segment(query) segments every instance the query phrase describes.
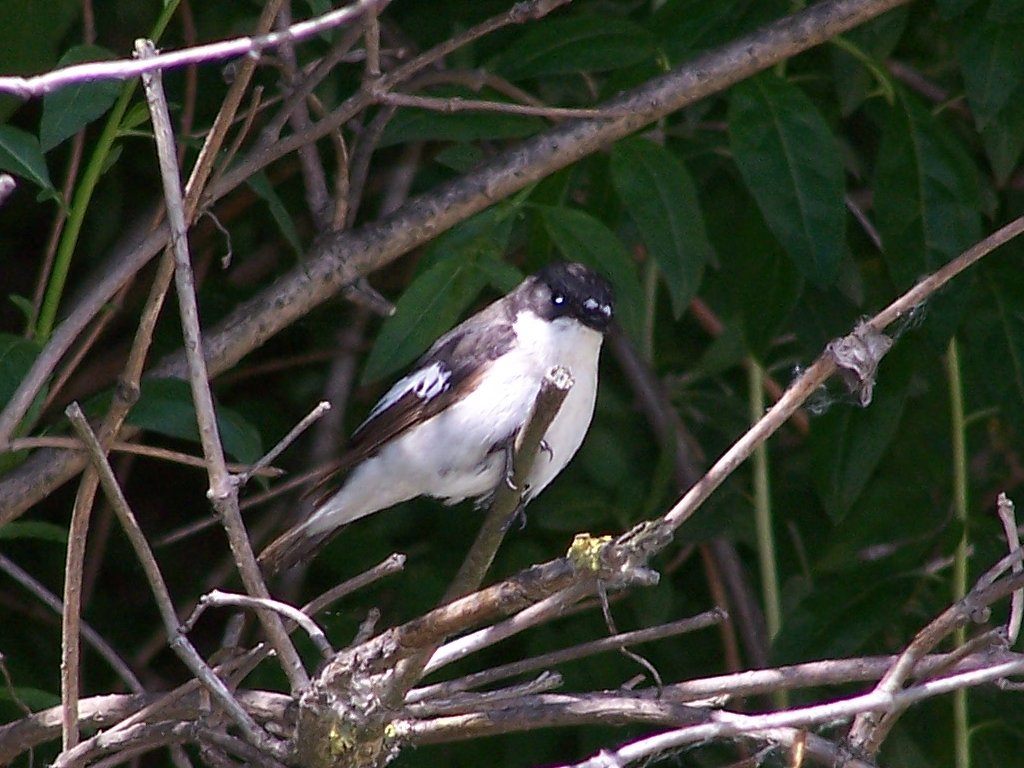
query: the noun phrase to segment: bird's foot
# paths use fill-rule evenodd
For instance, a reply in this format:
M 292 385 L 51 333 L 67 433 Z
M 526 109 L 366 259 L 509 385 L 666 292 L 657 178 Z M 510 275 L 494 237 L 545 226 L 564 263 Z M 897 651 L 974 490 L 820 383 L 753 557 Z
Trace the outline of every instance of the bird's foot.
M 514 476 L 515 472 L 515 436 L 504 446 L 504 458 L 503 481 L 508 488 L 513 491 L 518 491 L 519 487 L 516 485 Z
M 509 518 L 505 526 L 505 532 L 509 530 L 518 522 L 517 530 L 522 530 L 526 527 L 527 519 L 525 511 L 525 502 L 520 501 L 517 505 L 513 513 Z

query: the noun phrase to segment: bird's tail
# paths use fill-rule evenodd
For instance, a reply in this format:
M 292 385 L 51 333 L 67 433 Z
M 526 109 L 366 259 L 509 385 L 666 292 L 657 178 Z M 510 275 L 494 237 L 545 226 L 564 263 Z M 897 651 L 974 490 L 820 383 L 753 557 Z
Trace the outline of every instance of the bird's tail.
M 382 508 L 409 498 L 409 494 L 389 494 L 387 486 L 381 487 L 376 477 L 353 476 L 345 487 L 324 499 L 306 520 L 285 532 L 264 549 L 258 558 L 261 568 L 267 577 L 287 569 L 302 560 L 312 557 L 349 523 L 373 513 Z
M 311 530 L 308 521 L 290 529 L 269 544 L 259 555 L 258 562 L 265 577 L 271 577 L 316 554 L 343 526 L 320 531 Z

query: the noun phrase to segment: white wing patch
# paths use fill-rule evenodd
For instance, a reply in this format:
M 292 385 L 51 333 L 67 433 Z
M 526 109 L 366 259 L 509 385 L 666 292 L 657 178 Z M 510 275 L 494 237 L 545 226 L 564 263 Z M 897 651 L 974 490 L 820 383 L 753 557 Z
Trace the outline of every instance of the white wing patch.
M 396 382 L 374 407 L 367 418 L 365 424 L 384 411 L 400 399 L 407 393 L 412 392 L 421 400 L 428 401 L 447 390 L 450 386 L 451 372 L 442 362 L 436 362 L 431 365 L 414 372 Z

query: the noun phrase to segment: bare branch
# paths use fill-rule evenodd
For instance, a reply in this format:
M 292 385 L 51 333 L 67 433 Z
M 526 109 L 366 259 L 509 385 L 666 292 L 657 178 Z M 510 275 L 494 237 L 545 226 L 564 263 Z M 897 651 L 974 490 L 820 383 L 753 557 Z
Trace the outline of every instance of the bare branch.
M 236 482 L 239 487 L 244 486 L 254 476 L 258 475 L 263 471 L 307 429 L 324 414 L 331 409 L 331 402 L 322 401 L 297 424 L 266 454 L 248 469 L 236 476 Z
M 513 616 L 497 624 L 489 626 L 453 641 L 439 648 L 431 657 L 423 673 L 429 674 L 444 666 L 459 660 L 475 652 L 558 616 L 569 606 L 573 605 L 580 599 L 593 593 L 594 586 L 588 581 L 571 586 L 525 608 Z
M 426 109 L 443 113 L 453 113 L 469 111 L 484 112 L 492 112 L 530 116 L 537 116 L 555 120 L 574 118 L 611 119 L 625 116 L 626 110 L 621 108 L 616 109 L 552 107 L 540 105 L 520 104 L 506 102 L 470 99 L 459 97 L 442 98 L 394 92 L 384 92 L 377 98 L 380 103 L 396 106 Z
M 243 37 L 189 48 L 181 51 L 156 55 L 147 59 L 104 61 L 69 66 L 33 77 L 0 76 L 0 91 L 22 99 L 37 97 L 71 85 L 103 80 L 124 80 L 141 75 L 202 63 L 243 56 L 255 57 L 264 50 L 304 40 L 353 21 L 368 11 L 376 11 L 390 0 L 357 0 L 352 5 L 332 11 L 310 20 L 297 23 L 285 30 L 261 35 Z
M 122 453 L 163 460 L 187 466 L 205 469 L 206 465 L 203 458 L 156 446 L 120 441 L 114 441 L 108 445 L 108 450 L 113 453 Z M 46 436 L 18 438 L 10 443 L 10 450 L 16 451 L 40 448 L 59 448 L 67 450 L 80 451 L 84 450 L 79 440 L 71 437 Z M 244 475 L 274 478 L 284 475 L 284 470 L 264 464 L 260 466 L 234 463 L 227 463 L 228 470 Z
M 201 687 L 193 680 L 187 694 L 167 703 L 167 693 L 117 694 L 90 697 L 80 702 L 79 716 L 83 726 L 92 729 L 108 726 L 112 722 L 120 722 L 108 731 L 122 730 L 120 724 L 158 701 L 165 701 L 159 718 L 150 718 L 149 723 L 161 720 L 186 720 L 201 716 L 203 702 L 198 692 Z M 59 706 L 31 714 L 21 720 L 0 726 L 0 763 L 9 764 L 18 754 L 59 736 L 61 716 Z M 284 723 L 291 697 L 284 694 L 269 692 L 237 691 L 236 696 L 240 704 L 258 721 Z M 97 744 L 91 739 L 83 742 L 75 750 L 75 761 L 91 751 Z M 60 759 L 68 762 L 67 755 Z
M 83 638 L 109 665 L 130 690 L 140 694 L 144 689 L 141 683 L 128 665 L 105 639 L 85 621 L 79 621 L 79 629 Z M 64 606 L 61 600 L 30 574 L 4 555 L 0 554 L 0 569 L 34 595 L 59 616 L 63 614 Z
M 968 593 L 919 631 L 875 687 L 875 693 L 887 696 L 896 694 L 906 681 L 914 672 L 921 659 L 949 634 L 985 612 L 988 606 L 997 599 L 1015 591 L 1024 583 L 1024 570 L 1019 569 L 1010 577 L 1000 582 L 996 581 L 1006 570 L 1021 562 L 1024 550 L 1017 549 L 1002 559 L 979 579 Z M 857 749 L 872 755 L 877 750 L 901 713 L 903 708 L 892 707 L 878 711 L 866 711 L 858 716 L 850 731 L 849 742 Z
M 210 483 L 208 495 L 223 522 L 236 563 L 247 591 L 256 598 L 270 598 L 260 573 L 238 507 L 238 487 L 227 469 L 204 356 L 195 288 L 188 249 L 186 220 L 170 120 L 159 72 L 142 74 L 153 124 L 175 264 L 175 279 L 182 330 L 188 359 L 189 378 L 203 452 L 207 460 Z M 258 616 L 277 653 L 294 692 L 303 689 L 310 680 L 276 613 L 259 610 Z M 145 58 L 153 53 L 152 42 L 137 42 L 140 57 Z
M 687 520 L 738 466 L 749 457 L 753 450 L 772 434 L 837 370 L 836 363 L 827 350 L 793 383 L 766 414 L 722 455 L 700 481 L 689 490 L 664 517 L 664 522 L 674 530 Z M 1019 217 L 984 239 L 921 281 L 864 324 L 879 334 L 893 322 L 905 316 L 941 288 L 954 277 L 988 254 L 1024 232 L 1024 217 Z
M 520 661 L 507 664 L 452 680 L 411 690 L 405 699 L 406 703 L 413 703 L 430 698 L 448 696 L 454 693 L 472 689 L 511 677 L 628 646 L 655 641 L 711 626 L 720 622 L 726 615 L 718 608 L 699 615 L 650 628 L 614 635 Z
M 710 722 L 687 726 L 628 744 L 614 752 L 614 759 L 622 766 L 691 744 L 709 740 L 740 736 L 761 737 L 764 733 L 780 727 L 808 727 L 850 718 L 865 712 L 885 713 L 903 709 L 912 704 L 957 690 L 993 682 L 1004 677 L 1024 672 L 1024 660 L 1016 660 L 923 683 L 893 694 L 889 694 L 876 690 L 866 694 L 819 705 L 797 708 L 785 711 L 753 716 L 726 712 L 714 712 L 709 715 Z M 577 764 L 571 768 L 608 768 L 607 756 L 599 755 L 591 759 Z
M 1015 506 L 1005 493 L 1000 492 L 997 503 L 997 512 L 1003 527 L 1009 549 L 1012 554 L 1020 550 L 1020 539 L 1015 517 Z M 1010 646 L 1016 643 L 1020 630 L 1022 618 L 1024 614 L 1024 592 L 1019 590 L 1014 592 L 1011 598 L 1011 609 L 1006 631 L 1007 640 Z M 1024 563 L 1018 560 L 1012 567 L 1013 573 L 1020 573 L 1024 568 Z
M 268 598 L 257 598 L 214 590 L 200 598 L 198 605 L 183 625 L 183 631 L 190 631 L 201 614 L 209 607 L 236 607 L 274 611 L 291 620 L 305 631 L 324 658 L 328 658 L 335 653 L 322 629 L 305 613 L 287 604 Z
M 252 719 L 241 707 L 221 680 L 216 676 L 181 632 L 170 596 L 145 537 L 124 497 L 98 441 L 76 402 L 66 410 L 73 427 L 86 446 L 97 470 L 100 482 L 118 517 L 143 567 L 167 631 L 170 646 L 222 706 L 250 742 L 272 754 L 281 754 L 282 750 Z M 60 764 L 60 758 L 54 765 Z

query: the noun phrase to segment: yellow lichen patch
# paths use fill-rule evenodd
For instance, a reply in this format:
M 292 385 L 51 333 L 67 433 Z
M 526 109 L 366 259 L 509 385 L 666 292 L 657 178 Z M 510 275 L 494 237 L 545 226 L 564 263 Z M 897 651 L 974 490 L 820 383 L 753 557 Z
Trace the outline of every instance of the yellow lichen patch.
M 601 565 L 601 552 L 612 540 L 612 536 L 594 536 L 586 532 L 576 535 L 566 555 L 576 570 L 588 570 L 594 572 L 598 571 Z

